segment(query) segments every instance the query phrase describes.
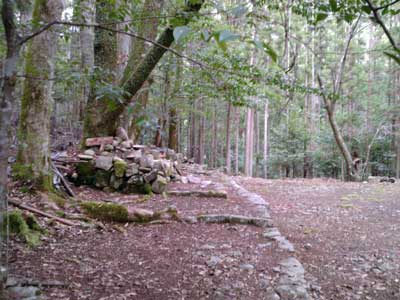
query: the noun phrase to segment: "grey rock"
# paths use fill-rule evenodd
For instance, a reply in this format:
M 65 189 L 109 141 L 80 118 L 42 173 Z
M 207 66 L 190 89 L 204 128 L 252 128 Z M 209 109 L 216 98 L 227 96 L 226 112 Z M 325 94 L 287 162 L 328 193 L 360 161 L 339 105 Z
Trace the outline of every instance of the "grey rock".
M 84 155 L 94 156 L 95 155 L 95 151 L 91 149 L 88 149 L 84 151 Z
M 113 164 L 113 158 L 108 156 L 100 156 L 96 158 L 95 163 L 95 167 L 103 170 L 108 171 L 112 168 Z
M 201 182 L 201 178 L 191 175 L 188 175 L 187 178 L 188 182 L 192 184 L 200 184 Z
M 92 160 L 93 158 L 93 156 L 84 154 L 79 154 L 78 157 L 79 159 L 84 160 Z
M 26 300 L 34 300 L 39 299 L 40 292 L 39 288 L 30 286 L 24 287 L 18 286 L 14 286 L 16 287 L 12 287 L 8 288 L 8 291 L 14 298 L 11 299 Z
M 103 151 L 103 153 L 102 151 L 100 155 L 103 156 L 113 156 L 113 153 L 107 151 Z
M 218 264 L 222 262 L 222 259 L 218 256 L 213 256 L 206 262 L 208 263 L 206 263 L 208 267 L 214 267 Z
M 130 177 L 134 175 L 139 174 L 139 165 L 135 163 L 133 163 L 128 165 L 126 171 L 125 170 L 125 175 L 126 177 Z
M 146 174 L 143 176 L 144 180 L 146 183 L 150 183 L 154 182 L 157 178 L 158 175 L 157 171 L 151 171 L 151 172 Z
M 253 271 L 255 268 L 253 265 L 249 264 L 243 264 L 239 266 L 240 269 L 249 271 Z
M 184 217 L 183 219 L 186 223 L 190 224 L 194 224 L 198 223 L 197 218 L 193 216 L 186 216 L 188 217 Z
M 212 250 L 216 248 L 215 246 L 208 244 L 204 245 L 203 244 L 200 248 L 200 249 L 205 250 Z
M 108 144 L 104 146 L 104 150 L 110 152 L 114 151 L 114 146 L 110 144 Z
M 119 190 L 123 184 L 123 182 L 124 182 L 122 178 L 118 177 L 114 174 L 113 173 L 110 179 L 110 186 L 115 190 Z
M 152 155 L 155 160 L 156 160 L 160 159 L 161 155 L 160 151 L 155 149 L 151 149 L 153 150 L 150 150 L 150 154 Z
M 123 148 L 130 149 L 132 146 L 132 141 L 130 140 L 125 140 L 127 141 L 124 141 L 119 145 Z
M 281 234 L 277 228 L 271 228 L 269 229 L 263 233 L 263 237 L 271 239 L 273 239 L 278 236 L 281 236 Z
M 152 183 L 152 191 L 157 194 L 162 194 L 165 190 L 167 186 L 167 182 L 166 178 L 163 177 L 158 175 L 157 176 L 156 180 Z
M 278 236 L 274 238 L 278 243 L 278 247 L 283 250 L 289 251 L 290 252 L 294 252 L 295 250 L 293 244 L 288 241 L 285 237 L 281 236 Z
M 154 160 L 152 155 L 150 154 L 146 154 L 148 155 L 141 156 L 140 161 L 139 163 L 141 168 L 148 168 L 152 169 L 154 165 Z

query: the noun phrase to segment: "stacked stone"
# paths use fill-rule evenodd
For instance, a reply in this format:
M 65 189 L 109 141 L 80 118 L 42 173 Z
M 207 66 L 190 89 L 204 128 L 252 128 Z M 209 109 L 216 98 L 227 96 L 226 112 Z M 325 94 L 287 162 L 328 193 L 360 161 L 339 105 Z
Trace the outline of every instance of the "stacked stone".
M 119 191 L 127 193 L 148 193 L 153 192 L 159 194 L 164 192 L 168 183 L 172 180 L 180 180 L 180 176 L 177 173 L 174 165 L 178 165 L 182 158 L 182 155 L 170 149 L 164 149 L 148 147 L 141 145 L 134 145 L 132 141 L 128 139 L 124 140 L 119 137 L 106 137 L 102 138 L 86 139 L 86 146 L 89 148 L 77 157 L 81 160 L 76 166 L 76 171 L 71 178 L 78 184 L 90 185 L 108 191 Z

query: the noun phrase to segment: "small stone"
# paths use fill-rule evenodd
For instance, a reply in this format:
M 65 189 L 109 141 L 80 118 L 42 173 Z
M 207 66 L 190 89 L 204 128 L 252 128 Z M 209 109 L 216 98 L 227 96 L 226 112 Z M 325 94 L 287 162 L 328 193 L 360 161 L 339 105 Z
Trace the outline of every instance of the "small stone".
M 200 248 L 200 249 L 205 250 L 211 250 L 215 249 L 215 246 L 208 244 L 204 245 L 203 244 Z
M 156 180 L 152 183 L 152 191 L 157 194 L 162 194 L 165 190 L 167 185 L 167 181 L 164 177 L 157 175 L 157 176 Z
M 119 190 L 121 187 L 123 183 L 123 179 L 119 177 L 116 176 L 116 174 L 112 174 L 111 178 L 110 179 L 110 186 L 115 190 Z
M 186 216 L 188 217 L 184 217 L 183 220 L 184 221 L 189 224 L 196 224 L 198 222 L 196 217 L 192 216 Z
M 126 169 L 125 174 L 126 177 L 130 177 L 134 175 L 139 174 L 139 168 L 138 164 L 134 163 L 130 164 L 129 164 Z
M 206 262 L 208 263 L 206 263 L 208 267 L 214 267 L 218 264 L 222 262 L 222 259 L 220 257 L 216 256 L 212 256 L 209 261 Z
M 147 154 L 147 155 L 141 157 L 140 160 L 140 167 L 144 168 L 148 168 L 152 169 L 154 165 L 154 160 L 152 155 L 151 154 Z
M 186 177 L 188 178 L 187 179 L 189 183 L 194 184 L 200 184 L 201 182 L 201 178 L 191 175 L 190 175 Z
M 125 141 L 124 141 L 119 145 L 123 148 L 130 149 L 132 145 L 132 142 L 129 140 Z
M 254 270 L 254 266 L 250 264 L 243 264 L 239 266 L 240 269 L 250 271 Z
M 129 152 L 128 152 L 125 157 L 128 159 L 136 159 L 134 160 L 138 159 L 138 160 L 142 157 L 142 153 L 141 150 L 134 150 Z
M 149 173 L 148 173 L 143 176 L 145 182 L 150 183 L 154 182 L 157 178 L 158 175 L 157 171 L 153 171 Z
M 84 155 L 93 156 L 95 155 L 95 151 L 91 149 L 86 150 L 84 151 Z
M 160 159 L 161 155 L 159 150 L 156 150 L 154 149 L 150 151 L 150 154 L 152 154 L 153 158 L 157 160 Z
M 275 239 L 276 237 L 281 236 L 281 235 L 278 229 L 276 228 L 272 228 L 268 230 L 262 234 L 263 236 L 263 237 L 271 239 Z
M 79 159 L 86 160 L 92 160 L 93 158 L 94 157 L 90 155 L 80 154 L 78 156 Z
M 110 144 L 108 144 L 104 146 L 104 150 L 110 152 L 114 151 L 114 146 Z
M 121 160 L 115 160 L 113 166 L 114 164 L 114 170 L 115 176 L 119 178 L 123 177 L 127 168 L 127 163 L 125 161 Z
M 101 169 L 107 171 L 108 171 L 112 168 L 113 164 L 113 158 L 108 156 L 100 156 L 96 158 L 95 165 L 96 168 Z
M 188 181 L 187 177 L 183 176 L 181 177 L 181 181 L 183 184 L 187 184 L 188 182 Z
M 304 245 L 304 247 L 306 250 L 310 250 L 312 247 L 313 246 L 309 243 L 308 243 Z
M 101 155 L 102 156 L 112 156 L 114 155 L 110 152 L 105 151 L 101 152 L 100 156 Z

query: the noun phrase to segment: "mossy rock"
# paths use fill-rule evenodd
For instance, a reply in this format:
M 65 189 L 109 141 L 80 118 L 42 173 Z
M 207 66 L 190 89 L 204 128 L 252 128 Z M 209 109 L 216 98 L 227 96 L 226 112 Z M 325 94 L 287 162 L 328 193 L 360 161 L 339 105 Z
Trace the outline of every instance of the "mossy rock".
M 4 227 L 2 229 L 5 233 L 7 229 L 7 223 L 8 225 L 9 234 L 13 235 L 18 236 L 24 240 L 28 245 L 33 246 L 37 246 L 40 242 L 40 235 L 43 231 L 43 230 L 38 223 L 33 215 L 26 214 L 26 220 L 19 211 L 13 211 L 8 213 L 5 217 L 5 221 L 3 224 Z
M 95 185 L 96 181 L 96 175 L 97 171 L 93 163 L 91 162 L 81 162 L 76 165 L 76 171 L 79 177 L 75 180 L 78 185 L 91 185 L 91 186 Z
M 110 171 L 100 170 L 96 170 L 95 181 L 95 183 L 96 187 L 101 188 L 108 186 L 110 182 L 111 173 Z
M 91 217 L 96 219 L 105 221 L 124 222 L 129 222 L 129 217 L 128 210 L 124 206 L 113 203 L 104 203 L 98 202 L 88 201 L 80 204 L 85 213 Z
M 127 163 L 125 161 L 121 160 L 118 160 L 114 161 L 114 170 L 115 176 L 119 178 L 123 177 L 127 168 Z

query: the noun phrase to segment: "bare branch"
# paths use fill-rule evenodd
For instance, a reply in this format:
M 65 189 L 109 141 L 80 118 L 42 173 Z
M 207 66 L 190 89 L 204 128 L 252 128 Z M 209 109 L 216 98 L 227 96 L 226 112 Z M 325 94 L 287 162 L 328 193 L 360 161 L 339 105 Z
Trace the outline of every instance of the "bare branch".
M 372 11 L 376 21 L 381 27 L 385 33 L 394 49 L 398 51 L 400 51 L 400 48 L 399 48 L 394 40 L 394 39 L 381 18 L 381 17 L 378 11 L 379 11 L 380 8 L 375 7 L 370 0 L 364 0 L 368 5 Z M 395 3 L 399 1 L 400 0 L 393 2 Z

